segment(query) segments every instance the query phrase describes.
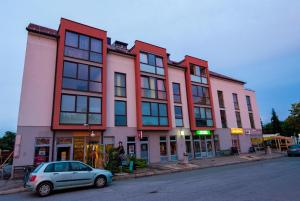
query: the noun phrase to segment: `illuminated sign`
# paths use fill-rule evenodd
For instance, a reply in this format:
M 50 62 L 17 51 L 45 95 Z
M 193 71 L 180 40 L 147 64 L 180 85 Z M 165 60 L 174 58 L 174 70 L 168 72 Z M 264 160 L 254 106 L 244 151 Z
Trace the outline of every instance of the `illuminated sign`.
M 231 128 L 231 134 L 240 135 L 244 133 L 242 132 L 244 132 L 242 128 Z
M 211 131 L 209 130 L 196 130 L 195 133 L 197 135 L 211 135 Z

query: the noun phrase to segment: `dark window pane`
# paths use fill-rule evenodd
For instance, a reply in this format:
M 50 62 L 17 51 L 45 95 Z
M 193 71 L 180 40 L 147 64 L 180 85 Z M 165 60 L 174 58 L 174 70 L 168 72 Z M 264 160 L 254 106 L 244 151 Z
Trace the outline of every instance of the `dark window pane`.
M 124 101 L 115 101 L 115 115 L 126 115 L 126 102 Z
M 126 126 L 127 124 L 127 120 L 126 116 L 115 115 L 115 126 Z
M 90 53 L 90 61 L 97 62 L 98 63 L 102 63 L 102 54 L 91 52 Z
M 77 96 L 77 105 L 76 112 L 87 112 L 87 97 L 85 96 Z
M 175 106 L 175 118 L 182 118 L 182 108 L 179 106 Z
M 87 81 L 75 80 L 76 79 L 63 78 L 63 85 L 62 87 L 66 89 L 73 89 L 83 91 L 87 91 L 88 89 L 88 83 Z
M 95 82 L 91 82 L 90 80 L 89 85 L 89 91 L 94 92 L 100 92 L 98 93 L 102 92 L 102 83 Z
M 97 113 L 101 113 L 101 98 L 96 98 L 90 97 L 89 100 L 89 112 Z
M 88 80 L 88 65 L 82 64 L 78 64 L 78 79 L 87 80 Z
M 91 124 L 101 124 L 101 114 L 88 114 L 88 123 Z
M 140 62 L 144 63 L 148 63 L 148 58 L 147 54 L 141 53 L 140 54 Z
M 163 67 L 163 59 L 160 57 L 156 57 L 156 66 L 161 67 Z
M 64 64 L 64 69 L 63 76 L 69 77 L 76 78 L 77 68 L 77 64 L 75 63 L 65 61 Z
M 65 124 L 85 124 L 86 122 L 86 114 L 78 113 L 71 113 L 61 112 L 60 115 L 60 123 Z
M 82 49 L 89 50 L 89 37 L 82 35 L 80 35 L 79 38 L 79 48 Z
M 175 119 L 176 126 L 179 127 L 183 126 L 183 119 Z
M 66 57 L 67 56 L 77 58 L 85 60 L 88 60 L 89 58 L 89 52 L 85 50 L 82 50 L 70 47 L 65 47 L 64 53 Z
M 97 39 L 91 38 L 91 51 L 95 52 L 102 53 L 102 41 Z
M 142 102 L 142 115 L 150 115 L 150 103 Z
M 158 104 L 156 103 L 151 103 L 151 115 L 154 116 L 158 116 Z
M 142 118 L 142 122 L 144 126 L 158 125 L 158 117 L 144 116 Z
M 66 37 L 65 41 L 66 45 L 74 47 L 78 47 L 78 34 L 70 32 L 66 32 Z
M 166 117 L 160 117 L 159 120 L 159 124 L 162 126 L 167 126 L 168 124 L 168 118 Z
M 120 96 L 125 97 L 126 95 L 126 88 L 119 87 L 115 87 L 115 96 Z
M 62 111 L 75 111 L 75 96 L 66 95 L 62 95 L 61 110 Z
M 172 84 L 173 88 L 173 94 L 179 95 L 180 93 L 180 85 L 178 83 L 174 83 Z
M 101 74 L 101 68 L 94 67 L 90 67 L 90 80 L 94 81 L 101 82 L 102 79 Z
M 69 163 L 67 162 L 64 162 L 60 163 L 55 163 L 54 166 L 54 172 L 65 172 L 69 171 Z
M 148 60 L 149 58 L 148 62 L 150 62 L 147 64 L 155 66 L 155 56 L 151 54 L 148 54 Z
M 126 87 L 126 78 L 125 74 L 117 73 L 115 73 L 115 86 Z
M 167 109 L 166 104 L 159 104 L 159 112 L 160 116 L 167 116 Z

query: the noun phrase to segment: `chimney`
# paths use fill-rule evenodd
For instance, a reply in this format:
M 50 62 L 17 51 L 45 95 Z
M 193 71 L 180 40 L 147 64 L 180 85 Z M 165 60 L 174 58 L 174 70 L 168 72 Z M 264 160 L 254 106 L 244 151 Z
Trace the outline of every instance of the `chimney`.
M 120 41 L 118 41 L 116 40 L 113 45 L 114 46 L 117 48 L 122 49 L 128 50 L 127 49 L 128 44 L 124 42 Z

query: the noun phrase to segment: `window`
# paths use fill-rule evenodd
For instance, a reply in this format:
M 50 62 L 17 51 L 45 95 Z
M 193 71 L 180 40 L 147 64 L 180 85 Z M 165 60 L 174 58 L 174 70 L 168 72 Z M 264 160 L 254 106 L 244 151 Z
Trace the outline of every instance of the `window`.
M 102 68 L 88 65 L 66 61 L 64 61 L 63 79 L 62 88 L 65 89 L 69 89 L 83 91 L 87 91 L 101 93 L 102 91 Z
M 141 79 L 142 97 L 146 98 L 157 99 L 165 100 L 166 98 L 166 92 L 165 87 L 164 80 L 151 77 L 142 76 Z
M 250 96 L 246 96 L 246 99 L 248 111 L 252 111 L 252 108 Z
M 225 108 L 224 103 L 223 92 L 218 90 L 217 92 L 218 96 L 219 106 L 221 108 Z
M 180 84 L 178 83 L 172 83 L 173 90 L 173 94 L 174 102 L 177 103 L 181 103 L 181 97 L 180 88 Z
M 135 144 L 136 146 L 135 141 L 135 137 L 127 137 L 127 154 L 130 156 L 135 156 L 136 152 L 136 148 Z
M 176 127 L 183 127 L 183 120 L 182 107 L 180 106 L 176 106 L 174 107 L 175 113 L 175 119 Z
M 141 52 L 140 55 L 140 70 L 144 72 L 153 73 L 153 74 L 164 75 L 163 58 L 149 53 L 145 53 Z
M 194 104 L 206 105 L 210 105 L 209 91 L 207 87 L 200 86 L 196 85 L 192 85 L 192 92 Z
M 221 120 L 222 128 L 227 128 L 227 123 L 226 114 L 225 110 L 220 110 L 220 114 Z
M 192 64 L 190 66 L 191 81 L 200 83 L 204 84 L 208 84 L 207 79 L 207 75 L 205 67 L 202 67 Z
M 98 63 L 102 63 L 102 40 L 94 38 L 72 32 L 67 31 L 65 37 L 65 42 L 64 55 L 67 56 L 84 60 L 86 60 Z
M 250 123 L 252 129 L 255 129 L 255 125 L 254 120 L 253 113 L 249 113 L 249 117 Z
M 92 169 L 88 166 L 79 162 L 70 162 L 71 167 L 71 171 L 91 171 Z
M 147 102 L 142 102 L 142 120 L 143 126 L 168 126 L 168 122 L 167 105 L 163 103 Z
M 167 144 L 166 137 L 160 137 L 160 160 L 162 161 L 166 161 L 168 160 L 167 151 Z
M 69 162 L 60 162 L 58 163 L 54 163 L 54 167 L 53 172 L 65 172 L 70 171 Z
M 212 113 L 210 108 L 198 107 L 194 107 L 194 113 L 196 125 L 198 127 L 211 127 L 213 126 Z
M 126 101 L 122 101 L 116 100 L 115 103 L 115 126 L 126 126 L 127 124 L 127 116 Z
M 50 138 L 35 138 L 34 158 L 34 165 L 36 166 L 44 162 L 48 162 L 49 160 L 49 154 L 50 142 Z
M 240 112 L 236 111 L 235 113 L 236 117 L 237 125 L 238 128 L 242 128 L 242 124 L 241 119 Z
M 124 97 L 126 97 L 126 74 L 121 73 L 117 73 L 117 71 L 114 75 L 115 83 L 115 96 Z
M 176 136 L 170 136 L 170 148 L 171 160 L 177 160 L 177 148 L 176 143 L 177 145 L 176 140 Z
M 239 110 L 239 107 L 238 98 L 237 94 L 233 93 L 232 96 L 233 94 L 233 101 L 235 110 Z
M 61 100 L 61 104 L 60 123 L 63 124 L 101 124 L 101 98 L 95 97 L 91 97 L 76 95 L 71 95 L 63 94 Z

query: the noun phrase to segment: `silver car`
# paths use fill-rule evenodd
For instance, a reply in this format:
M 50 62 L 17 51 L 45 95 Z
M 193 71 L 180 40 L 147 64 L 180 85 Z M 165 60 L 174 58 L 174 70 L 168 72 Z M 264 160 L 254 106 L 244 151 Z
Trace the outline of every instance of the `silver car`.
M 84 186 L 91 186 L 93 185 L 99 188 L 103 187 L 108 184 L 112 183 L 112 174 L 110 171 L 98 169 L 93 168 L 81 162 L 77 161 L 60 161 L 58 162 L 53 162 L 43 163 L 38 166 L 30 175 L 27 182 L 26 181 L 25 187 L 31 191 L 38 193 L 41 196 L 46 196 L 50 194 L 54 190 L 69 188 L 79 187 Z

